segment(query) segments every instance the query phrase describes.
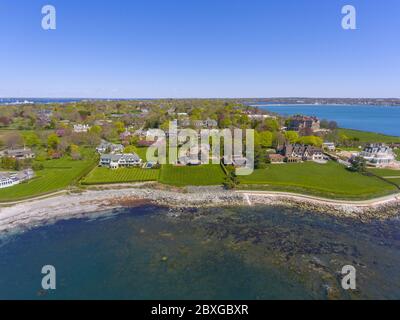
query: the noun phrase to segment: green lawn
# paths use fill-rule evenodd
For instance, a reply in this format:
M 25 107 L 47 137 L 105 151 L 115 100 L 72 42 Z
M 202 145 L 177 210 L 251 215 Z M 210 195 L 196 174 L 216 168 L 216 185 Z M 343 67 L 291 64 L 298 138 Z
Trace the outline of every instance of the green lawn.
M 395 178 L 393 179 L 388 179 L 389 181 L 394 183 L 398 185 L 400 188 L 400 178 Z
M 386 180 L 396 184 L 400 187 L 400 170 L 382 169 L 369 169 L 367 170 L 378 176 L 385 178 Z
M 273 190 L 294 192 L 332 198 L 345 199 L 363 199 L 386 195 L 397 191 L 396 187 L 377 178 L 364 176 L 358 173 L 353 173 L 347 170 L 342 166 L 334 162 L 329 162 L 326 164 L 318 164 L 310 162 L 305 163 L 274 165 L 268 165 L 267 169 L 257 169 L 252 175 L 239 177 L 241 183 L 238 188 L 245 189 Z
M 96 167 L 82 180 L 82 184 L 90 185 L 97 184 L 104 184 L 123 183 L 134 182 L 153 181 L 157 181 L 159 176 L 160 170 L 158 169 L 127 168 L 112 169 L 100 167 Z
M 146 147 L 135 147 L 135 151 L 137 155 L 141 158 L 143 162 L 146 162 L 147 160 L 146 155 L 148 148 Z
M 382 177 L 391 176 L 399 176 L 400 178 L 400 170 L 382 169 L 369 168 L 368 171 L 369 171 L 377 175 Z
M 352 138 L 358 138 L 360 141 L 360 143 L 379 143 L 377 142 L 385 143 L 396 142 L 400 142 L 400 137 L 394 136 L 390 136 L 382 134 L 370 132 L 361 131 L 349 129 L 341 129 L 343 128 L 339 129 L 338 130 L 340 134 L 345 134 L 347 137 Z
M 220 165 L 207 164 L 209 165 L 191 166 L 183 166 L 163 165 L 161 170 L 160 179 L 161 183 L 173 185 L 178 186 L 183 186 L 192 185 L 196 186 L 213 185 L 221 185 L 225 178 L 225 174 Z
M 89 157 L 86 160 L 76 161 L 66 158 L 54 160 L 44 161 L 43 164 L 45 168 L 42 170 L 36 172 L 36 177 L 27 182 L 8 188 L 0 189 L 0 201 L 13 201 L 32 197 L 53 192 L 67 188 L 70 185 L 75 183 L 89 170 L 94 166 L 96 159 Z

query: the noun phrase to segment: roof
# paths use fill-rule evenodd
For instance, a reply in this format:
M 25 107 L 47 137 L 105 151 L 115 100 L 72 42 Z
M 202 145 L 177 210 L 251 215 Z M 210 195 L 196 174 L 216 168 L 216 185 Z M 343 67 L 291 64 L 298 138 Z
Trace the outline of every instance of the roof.
M 284 157 L 283 155 L 279 154 L 269 154 L 269 157 L 272 159 L 283 159 Z
M 8 155 L 18 155 L 22 154 L 24 155 L 31 154 L 33 153 L 31 149 L 27 148 L 23 149 L 13 149 L 5 150 L 4 153 L 6 153 Z
M 122 159 L 127 160 L 131 160 L 136 161 L 140 160 L 140 157 L 135 153 L 131 153 L 127 154 L 104 154 L 101 156 L 101 160 L 103 161 L 105 160 L 109 160 L 113 162 L 117 162 Z
M 140 146 L 152 146 L 154 143 L 154 141 L 141 140 L 136 143 Z
M 322 149 L 311 145 L 305 145 L 297 144 L 293 145 L 291 144 L 287 144 L 289 145 L 285 145 L 284 151 L 286 156 L 293 154 L 293 153 L 297 155 L 302 155 L 307 152 L 310 155 L 312 155 L 316 153 L 322 153 Z

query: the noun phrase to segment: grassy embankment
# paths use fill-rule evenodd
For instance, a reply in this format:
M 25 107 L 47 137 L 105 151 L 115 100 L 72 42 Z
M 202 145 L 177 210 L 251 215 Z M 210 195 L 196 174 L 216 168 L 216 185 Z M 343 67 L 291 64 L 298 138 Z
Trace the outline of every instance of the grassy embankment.
M 400 137 L 381 134 L 372 132 L 361 131 L 349 129 L 341 129 L 343 128 L 339 129 L 338 128 L 339 134 L 343 134 L 347 136 L 349 138 L 358 138 L 360 143 L 396 143 L 400 142 Z
M 330 162 L 327 164 L 319 164 L 309 162 L 305 163 L 276 165 L 268 165 L 267 169 L 262 169 L 256 170 L 252 175 L 240 177 L 240 189 L 263 190 L 270 190 L 292 192 L 337 199 L 351 199 L 360 200 L 387 195 L 397 191 L 396 187 L 377 178 L 365 176 L 359 173 L 354 173 L 347 170 L 342 166 L 334 162 Z
M 95 167 L 82 181 L 82 185 L 108 184 L 127 183 L 133 182 L 156 181 L 158 180 L 160 171 L 159 169 L 153 169 L 131 168 L 121 168 L 112 170 L 112 169 L 100 167 Z
M 383 178 L 388 181 L 395 184 L 400 187 L 400 170 L 382 169 L 369 169 L 367 170 L 378 176 Z
M 192 185 L 196 186 L 217 185 L 221 185 L 225 178 L 225 174 L 223 170 L 220 165 L 208 164 L 209 165 L 191 166 L 181 166 L 181 167 L 170 165 L 163 165 L 161 170 L 160 177 L 160 182 L 166 184 L 177 186 L 183 186 Z

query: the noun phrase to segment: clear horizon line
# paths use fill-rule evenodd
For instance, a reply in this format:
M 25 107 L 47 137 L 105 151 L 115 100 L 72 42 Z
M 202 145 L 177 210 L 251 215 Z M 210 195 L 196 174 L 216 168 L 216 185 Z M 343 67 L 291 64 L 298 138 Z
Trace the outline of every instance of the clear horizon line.
M 338 97 L 324 97 L 302 96 L 288 96 L 284 97 L 280 96 L 272 97 L 146 97 L 131 97 L 127 98 L 121 97 L 71 97 L 55 96 L 51 97 L 47 96 L 35 96 L 37 97 L 29 96 L 5 96 L 0 98 L 1 99 L 77 99 L 84 100 L 82 99 L 99 100 L 179 100 L 196 99 L 200 100 L 211 99 L 224 99 L 228 100 L 239 99 L 365 99 L 374 100 L 383 99 L 387 100 L 391 99 L 400 100 L 400 97 Z

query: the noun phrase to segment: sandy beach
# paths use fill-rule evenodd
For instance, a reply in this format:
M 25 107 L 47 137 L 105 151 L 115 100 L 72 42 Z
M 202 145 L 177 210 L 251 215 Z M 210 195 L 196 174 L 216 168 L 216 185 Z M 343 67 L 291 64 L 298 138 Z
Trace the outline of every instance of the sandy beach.
M 125 185 L 105 187 L 98 190 L 89 190 L 76 193 L 61 193 L 48 197 L 22 201 L 11 204 L 3 204 L 0 208 L 0 233 L 8 232 L 20 228 L 35 226 L 50 223 L 62 219 L 79 218 L 114 209 L 125 207 L 132 207 L 144 204 L 151 204 L 171 207 L 172 211 L 181 212 L 187 207 L 234 206 L 240 205 L 245 206 L 265 205 L 272 206 L 286 206 L 295 207 L 337 216 L 358 219 L 365 221 L 372 219 L 383 219 L 397 216 L 400 211 L 400 193 L 377 199 L 362 201 L 352 201 L 332 200 L 303 195 L 279 192 L 253 191 L 228 191 L 218 187 L 189 187 L 184 190 L 168 190 L 155 188 L 150 185 L 143 184 L 129 187 Z

